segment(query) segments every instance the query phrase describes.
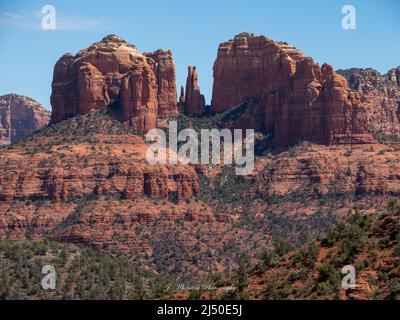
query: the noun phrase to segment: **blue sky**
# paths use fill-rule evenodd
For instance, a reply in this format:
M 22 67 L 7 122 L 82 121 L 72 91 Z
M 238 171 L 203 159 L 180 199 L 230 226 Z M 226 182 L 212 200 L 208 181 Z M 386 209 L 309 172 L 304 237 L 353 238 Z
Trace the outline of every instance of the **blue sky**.
M 108 34 L 114 33 L 137 46 L 140 51 L 151 51 L 161 48 L 173 50 L 176 66 L 178 87 L 185 82 L 188 65 L 197 65 L 200 86 L 209 104 L 212 91 L 212 69 L 219 43 L 229 40 L 236 34 L 244 31 L 264 35 L 276 41 L 286 41 L 300 49 L 319 63 L 328 62 L 336 69 L 354 67 L 372 67 L 383 72 L 400 64 L 400 1 L 394 0 L 329 0 L 281 0 L 277 1 L 259 0 L 205 0 L 191 1 L 187 0 L 151 1 L 119 0 L 108 1 L 92 0 L 79 1 L 39 0 L 0 0 L 0 95 L 13 92 L 34 98 L 50 109 L 50 98 L 53 67 L 60 56 L 66 52 L 76 53 L 80 49 L 84 48 Z M 49 4 L 56 8 L 58 29 L 54 31 L 40 30 L 41 19 L 40 12 L 42 7 Z M 341 7 L 349 3 L 356 8 L 356 30 L 345 30 L 341 28 Z

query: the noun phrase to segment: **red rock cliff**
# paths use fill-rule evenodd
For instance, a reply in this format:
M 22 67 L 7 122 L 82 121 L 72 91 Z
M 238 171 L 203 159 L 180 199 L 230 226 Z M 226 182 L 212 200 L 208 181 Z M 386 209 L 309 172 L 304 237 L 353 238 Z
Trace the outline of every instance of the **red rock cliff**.
M 80 51 L 75 56 L 67 54 L 60 58 L 54 69 L 51 100 L 52 106 L 52 119 L 53 123 L 78 114 L 84 114 L 116 101 L 120 103 L 120 120 L 129 122 L 135 130 L 143 132 L 155 127 L 158 115 L 163 116 L 176 113 L 177 106 L 174 64 L 172 58 L 171 52 L 159 50 L 154 53 L 144 55 L 138 52 L 136 48 L 115 35 L 109 35 L 101 41 L 94 44 L 88 48 Z
M 21 139 L 35 131 L 44 127 L 48 124 L 50 117 L 50 113 L 39 103 L 32 99 L 14 94 L 7 94 L 9 95 L 0 96 L 0 145 L 11 144 Z
M 161 117 L 163 117 L 177 114 L 177 90 L 176 85 L 175 66 L 171 51 L 170 50 L 166 51 L 160 49 L 152 53 L 144 53 L 145 56 L 151 58 L 150 62 L 152 66 L 157 79 L 158 114 Z
M 222 112 L 234 106 L 242 105 L 230 126 L 235 127 L 260 129 L 272 134 L 274 138 L 275 145 L 285 145 L 295 143 L 299 140 L 307 140 L 323 144 L 371 142 L 373 140 L 367 128 L 367 119 L 366 112 L 361 103 L 358 94 L 350 90 L 344 77 L 334 72 L 331 66 L 326 64 L 321 67 L 311 59 L 295 48 L 285 43 L 277 43 L 263 36 L 254 36 L 243 32 L 231 40 L 220 45 L 214 67 L 214 80 L 212 100 L 212 112 Z

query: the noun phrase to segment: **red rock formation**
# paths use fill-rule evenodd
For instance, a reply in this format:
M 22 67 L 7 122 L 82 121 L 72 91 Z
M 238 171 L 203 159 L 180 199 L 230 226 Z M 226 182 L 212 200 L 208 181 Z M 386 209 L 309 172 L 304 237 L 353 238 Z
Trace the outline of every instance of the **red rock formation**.
M 346 143 L 362 143 L 374 141 L 367 128 L 367 119 L 365 110 L 362 106 L 357 95 L 348 88 L 346 79 L 333 71 L 332 67 L 326 64 L 321 67 L 301 52 L 285 43 L 277 43 L 263 36 L 252 36 L 246 33 L 238 34 L 234 39 L 220 45 L 217 58 L 214 65 L 214 79 L 212 103 L 212 111 L 221 112 L 235 106 L 242 105 L 236 109 L 236 113 L 229 126 L 236 128 L 247 128 L 260 129 L 273 135 L 276 146 L 292 144 L 300 140 L 307 140 L 323 144 Z
M 355 90 L 360 94 L 361 100 L 367 111 L 369 125 L 375 132 L 384 134 L 390 136 L 400 135 L 400 67 L 391 70 L 387 73 L 382 75 L 377 71 L 373 69 L 358 69 L 356 68 L 344 70 L 338 70 L 338 72 L 347 78 L 350 87 Z
M 181 86 L 179 99 L 178 104 L 178 110 L 181 114 L 182 113 L 184 112 L 185 104 L 185 97 L 184 88 L 185 87 Z
M 100 108 L 113 102 L 119 102 L 122 112 L 119 116 L 122 121 L 129 121 L 135 130 L 143 132 L 155 127 L 158 115 L 165 116 L 177 113 L 175 74 L 174 65 L 171 52 L 160 50 L 144 55 L 138 52 L 136 48 L 117 36 L 111 35 L 83 50 L 74 56 L 67 54 L 60 58 L 54 69 L 51 100 L 52 106 L 52 124 L 59 121 L 78 114 L 84 114 Z
M 145 57 L 151 58 L 150 63 L 152 66 L 157 79 L 158 116 L 165 117 L 177 114 L 177 95 L 176 90 L 175 69 L 175 65 L 172 57 L 172 53 L 170 50 L 166 51 L 160 49 L 152 53 L 144 53 Z
M 38 130 L 46 126 L 50 119 L 50 113 L 39 103 L 32 99 L 14 94 L 7 94 L 9 95 L 0 96 L 0 145 L 3 145 L 13 143 Z
M 198 85 L 197 74 L 196 67 L 188 66 L 188 74 L 186 86 L 185 105 L 185 112 L 189 115 L 199 115 L 205 112 L 205 100 L 204 96 L 200 92 L 200 88 Z
M 133 70 L 126 74 L 121 83 L 119 100 L 121 105 L 121 115 L 122 121 L 129 121 L 131 127 L 137 132 L 145 132 L 157 126 L 157 111 L 158 107 L 157 96 L 157 89 L 156 78 L 150 66 L 143 62 L 136 64 Z

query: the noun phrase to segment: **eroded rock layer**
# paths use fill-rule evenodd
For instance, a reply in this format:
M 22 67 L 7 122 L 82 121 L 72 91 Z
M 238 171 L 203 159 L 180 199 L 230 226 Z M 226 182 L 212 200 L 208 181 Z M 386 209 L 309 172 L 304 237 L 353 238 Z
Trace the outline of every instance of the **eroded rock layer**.
M 106 141 L 106 144 L 117 143 L 112 151 L 104 152 L 88 145 L 83 145 L 79 147 L 49 147 L 49 154 L 39 151 L 33 156 L 28 156 L 23 149 L 14 149 L 3 153 L 0 158 L 5 169 L 0 172 L 0 200 L 7 202 L 15 200 L 47 200 L 57 202 L 63 202 L 88 196 L 115 195 L 124 199 L 131 199 L 147 196 L 151 198 L 167 198 L 172 195 L 178 199 L 183 199 L 195 195 L 199 190 L 199 181 L 194 169 L 189 166 L 150 165 L 145 162 L 146 146 L 141 138 L 133 136 L 126 136 L 120 135 L 114 139 L 111 137 L 99 136 L 95 139 Z M 51 153 L 59 155 L 60 151 L 63 157 L 53 162 Z M 42 139 L 42 143 L 46 145 L 46 139 Z M 124 140 L 124 144 L 120 144 L 118 141 Z

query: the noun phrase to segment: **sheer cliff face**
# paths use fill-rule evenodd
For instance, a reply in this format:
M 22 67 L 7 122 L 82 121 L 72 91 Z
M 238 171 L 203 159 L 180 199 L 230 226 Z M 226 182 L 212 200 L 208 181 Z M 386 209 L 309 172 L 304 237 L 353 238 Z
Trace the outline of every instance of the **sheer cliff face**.
M 5 145 L 13 143 L 38 130 L 44 127 L 48 124 L 50 117 L 50 113 L 39 103 L 32 99 L 14 94 L 7 94 L 9 95 L 0 96 L 0 145 Z
M 160 117 L 164 117 L 177 114 L 177 90 L 176 85 L 175 66 L 171 51 L 170 50 L 166 51 L 160 49 L 152 53 L 144 53 L 145 56 L 151 59 L 149 61 L 152 66 L 154 72 L 156 76 L 157 82 L 158 115 Z
M 157 117 L 177 113 L 177 104 L 174 65 L 170 51 L 166 52 L 159 50 L 154 53 L 142 54 L 137 51 L 135 47 L 115 35 L 110 35 L 86 49 L 82 50 L 76 55 L 67 54 L 60 58 L 54 69 L 51 100 L 52 106 L 52 119 L 53 123 L 78 114 L 84 114 L 102 107 L 113 102 L 118 102 L 120 106 L 118 115 L 122 121 L 129 122 L 136 131 L 143 132 L 156 127 Z
M 337 71 L 348 79 L 349 86 L 360 94 L 361 101 L 367 110 L 369 126 L 373 131 L 387 135 L 400 135 L 400 66 L 383 75 L 373 69 L 359 69 L 355 68 Z
M 253 36 L 243 32 L 231 40 L 220 45 L 214 67 L 214 80 L 212 100 L 212 111 L 217 112 L 222 112 L 234 106 L 243 105 L 236 110 L 236 115 L 228 126 L 236 128 L 250 128 L 259 129 L 272 134 L 276 146 L 292 144 L 300 140 L 308 140 L 313 142 L 326 144 L 357 143 L 365 143 L 373 140 L 369 132 L 367 124 L 367 114 L 360 101 L 358 94 L 350 90 L 345 78 L 333 71 L 330 65 L 325 64 L 321 67 L 311 59 L 295 48 L 285 43 L 277 43 L 263 36 Z

